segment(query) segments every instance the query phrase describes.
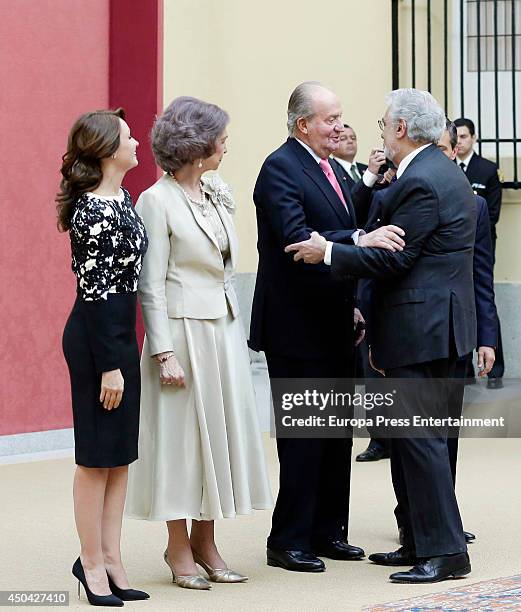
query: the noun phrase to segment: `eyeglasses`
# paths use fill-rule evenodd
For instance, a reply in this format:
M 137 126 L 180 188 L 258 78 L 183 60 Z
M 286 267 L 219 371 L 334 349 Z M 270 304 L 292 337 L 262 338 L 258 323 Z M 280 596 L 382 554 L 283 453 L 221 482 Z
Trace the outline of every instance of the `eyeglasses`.
M 385 122 L 383 118 L 381 119 L 379 119 L 378 122 L 379 129 L 383 132 L 383 131 L 385 127 Z

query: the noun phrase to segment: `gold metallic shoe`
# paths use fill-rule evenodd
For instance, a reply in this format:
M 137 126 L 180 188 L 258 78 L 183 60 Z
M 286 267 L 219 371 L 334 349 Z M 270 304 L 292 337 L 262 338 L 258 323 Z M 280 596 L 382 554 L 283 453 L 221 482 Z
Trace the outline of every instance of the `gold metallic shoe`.
M 196 552 L 192 550 L 194 561 L 199 565 L 207 572 L 210 581 L 217 583 L 239 583 L 248 581 L 248 577 L 240 574 L 231 569 L 226 568 L 222 569 L 215 569 L 209 566 Z
M 168 558 L 167 551 L 164 551 L 164 559 L 166 563 L 169 567 L 172 573 L 173 581 L 175 583 L 180 587 L 184 588 L 200 590 L 211 590 L 211 584 L 203 577 L 199 575 L 182 575 L 176 576 L 173 568 Z

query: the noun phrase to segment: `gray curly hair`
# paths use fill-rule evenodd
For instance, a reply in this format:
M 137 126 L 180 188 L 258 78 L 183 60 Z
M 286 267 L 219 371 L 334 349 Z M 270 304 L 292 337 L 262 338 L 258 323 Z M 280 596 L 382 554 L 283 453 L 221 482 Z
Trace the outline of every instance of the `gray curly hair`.
M 216 140 L 224 130 L 229 121 L 229 115 L 218 106 L 193 97 L 183 96 L 173 100 L 160 116 L 156 120 L 151 133 L 152 149 L 156 162 L 165 172 L 173 173 L 186 164 L 192 163 L 198 159 L 204 159 L 214 154 Z
M 442 108 L 436 100 L 429 92 L 411 88 L 402 88 L 390 92 L 386 99 L 389 106 L 387 115 L 394 124 L 400 119 L 405 120 L 407 127 L 407 135 L 413 141 L 419 143 L 437 143 L 445 131 L 446 116 Z

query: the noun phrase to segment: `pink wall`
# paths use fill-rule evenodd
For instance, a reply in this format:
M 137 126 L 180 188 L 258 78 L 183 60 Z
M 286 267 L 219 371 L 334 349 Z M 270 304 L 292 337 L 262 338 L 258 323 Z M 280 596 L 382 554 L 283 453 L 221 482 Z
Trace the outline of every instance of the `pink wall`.
M 54 199 L 59 183 L 60 159 L 65 150 L 68 131 L 78 115 L 93 109 L 124 106 L 133 132 L 142 145 L 139 151 L 140 165 L 126 177 L 125 183 L 134 197 L 156 180 L 158 173 L 150 150 L 149 133 L 154 117 L 162 107 L 162 0 L 15 0 L 0 3 L 0 119 L 2 123 L 0 142 L 0 210 L 1 214 L 0 233 L 0 435 L 65 428 L 72 425 L 68 374 L 61 347 L 62 330 L 75 298 L 75 279 L 70 269 L 69 235 L 58 233 L 55 220 Z
M 69 235 L 57 233 L 53 200 L 58 187 L 60 159 L 65 149 L 68 130 L 77 116 L 88 110 L 107 107 L 109 99 L 108 77 L 109 67 L 109 0 L 18 0 L 0 3 L 0 84 L 0 115 L 2 126 L 0 142 L 0 212 L 0 289 L 1 293 L 0 326 L 1 341 L 0 362 L 0 434 L 47 430 L 71 426 L 70 396 L 67 370 L 61 351 L 61 334 L 75 296 L 75 281 L 70 269 Z

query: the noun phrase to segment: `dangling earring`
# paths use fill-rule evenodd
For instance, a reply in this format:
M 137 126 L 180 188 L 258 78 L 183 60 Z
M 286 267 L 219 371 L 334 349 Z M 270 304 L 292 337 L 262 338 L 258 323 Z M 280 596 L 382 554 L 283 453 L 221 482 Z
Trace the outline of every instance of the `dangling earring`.
M 116 159 L 116 154 L 115 153 L 111 156 L 113 158 L 111 159 Z
M 203 164 L 202 160 L 200 159 L 199 161 L 198 168 L 202 168 Z

